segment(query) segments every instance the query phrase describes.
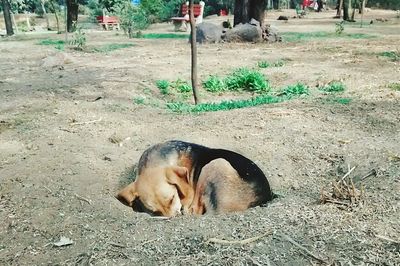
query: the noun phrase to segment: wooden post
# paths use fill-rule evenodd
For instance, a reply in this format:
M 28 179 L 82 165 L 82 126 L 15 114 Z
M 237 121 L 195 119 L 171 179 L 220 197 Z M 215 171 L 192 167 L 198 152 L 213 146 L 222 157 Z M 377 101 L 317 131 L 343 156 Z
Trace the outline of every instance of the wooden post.
M 194 15 L 193 0 L 190 0 L 189 5 L 189 16 L 191 28 L 191 80 L 193 93 L 195 104 L 199 103 L 198 93 L 197 82 L 197 52 L 196 31 L 196 24 Z

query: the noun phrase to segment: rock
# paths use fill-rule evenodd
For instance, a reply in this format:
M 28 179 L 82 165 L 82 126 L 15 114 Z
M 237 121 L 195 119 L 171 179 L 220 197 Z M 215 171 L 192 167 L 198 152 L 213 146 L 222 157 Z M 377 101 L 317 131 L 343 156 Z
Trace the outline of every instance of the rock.
M 224 36 L 223 35 L 223 40 L 227 41 L 228 42 L 258 42 L 262 40 L 262 30 L 259 24 L 259 22 L 258 25 L 253 25 L 249 23 L 245 23 L 247 24 L 240 24 L 236 25 L 233 29 L 227 30 Z M 256 23 L 252 20 L 254 24 L 257 24 L 257 23 Z
M 199 24 L 198 24 L 196 28 L 196 41 L 199 43 L 216 43 L 221 42 L 221 37 L 223 33 L 223 27 L 219 25 L 217 25 L 210 23 L 204 22 Z
M 270 42 L 278 42 L 282 41 L 282 37 L 280 36 L 279 35 L 276 29 L 271 27 L 270 25 L 265 25 L 263 28 L 263 36 L 262 36 L 265 41 Z
M 283 15 L 279 16 L 277 20 L 281 20 L 288 21 L 288 17 L 286 16 L 281 16 Z

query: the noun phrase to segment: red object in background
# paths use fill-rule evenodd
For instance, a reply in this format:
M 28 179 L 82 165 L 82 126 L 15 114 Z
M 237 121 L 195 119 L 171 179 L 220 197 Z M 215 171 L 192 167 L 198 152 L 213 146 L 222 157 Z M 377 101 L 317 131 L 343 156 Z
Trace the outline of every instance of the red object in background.
M 227 10 L 223 9 L 221 9 L 219 15 L 222 16 L 227 16 L 228 14 Z
M 302 3 L 303 7 L 312 7 L 314 2 L 313 0 L 303 0 L 303 5 Z

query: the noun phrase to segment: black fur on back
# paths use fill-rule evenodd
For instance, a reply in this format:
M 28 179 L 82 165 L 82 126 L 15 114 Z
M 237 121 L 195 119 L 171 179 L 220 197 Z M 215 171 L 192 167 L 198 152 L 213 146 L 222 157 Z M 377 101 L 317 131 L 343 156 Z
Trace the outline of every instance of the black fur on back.
M 139 173 L 147 164 L 148 155 L 153 152 L 158 152 L 161 157 L 167 157 L 171 152 L 175 151 L 179 153 L 183 152 L 190 156 L 193 164 L 193 181 L 196 185 L 199 177 L 199 176 L 203 167 L 211 161 L 215 159 L 222 158 L 228 161 L 244 181 L 251 184 L 257 199 L 250 207 L 258 206 L 273 199 L 273 194 L 271 191 L 270 186 L 266 177 L 262 171 L 254 162 L 242 155 L 232 151 L 223 149 L 214 149 L 196 144 L 175 140 L 155 145 L 144 152 L 139 162 Z

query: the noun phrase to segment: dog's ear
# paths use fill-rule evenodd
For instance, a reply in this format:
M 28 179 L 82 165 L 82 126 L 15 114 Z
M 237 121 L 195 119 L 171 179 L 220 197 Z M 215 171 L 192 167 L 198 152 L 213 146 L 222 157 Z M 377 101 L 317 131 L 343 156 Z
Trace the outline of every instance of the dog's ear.
M 132 207 L 134 201 L 137 197 L 138 196 L 136 190 L 136 183 L 134 182 L 124 188 L 117 194 L 116 198 L 122 203 L 127 206 Z
M 190 195 L 193 190 L 190 185 L 189 182 L 189 174 L 188 169 L 184 167 L 174 166 L 166 169 L 166 174 L 167 182 L 177 187 L 180 198 L 182 199 Z

